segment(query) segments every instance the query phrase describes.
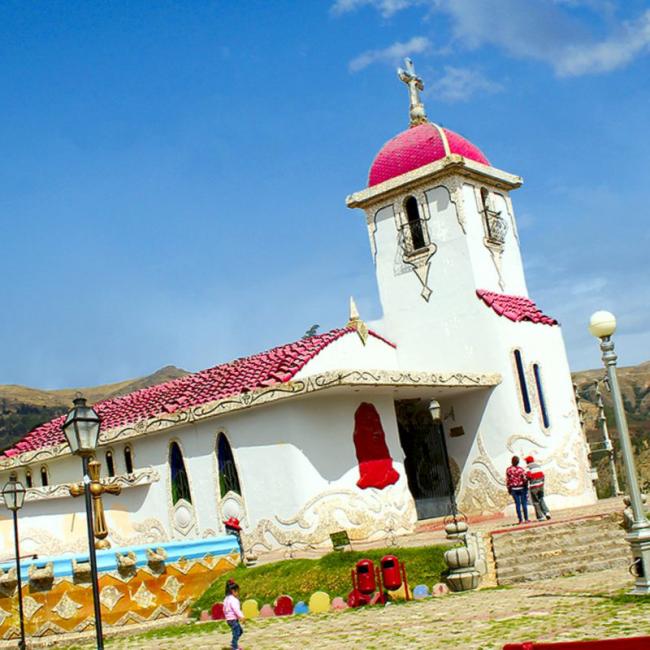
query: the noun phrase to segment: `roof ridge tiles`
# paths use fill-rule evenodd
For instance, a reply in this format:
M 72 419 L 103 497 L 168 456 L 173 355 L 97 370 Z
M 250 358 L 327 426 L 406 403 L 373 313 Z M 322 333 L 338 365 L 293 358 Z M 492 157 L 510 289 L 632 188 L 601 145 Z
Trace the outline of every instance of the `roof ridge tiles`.
M 123 426 L 164 413 L 168 413 L 232 396 L 278 383 L 288 382 L 310 361 L 332 343 L 345 335 L 356 332 L 355 328 L 346 327 L 335 329 L 304 339 L 276 346 L 268 350 L 211 367 L 158 384 L 140 389 L 124 395 L 110 397 L 95 404 L 95 408 L 103 421 L 105 429 Z M 2 454 L 5 458 L 65 442 L 61 427 L 66 416 L 62 415 L 38 426 Z M 368 334 L 395 348 L 393 343 L 371 330 Z
M 527 321 L 535 324 L 554 325 L 559 325 L 558 321 L 551 317 L 543 313 L 536 303 L 526 296 L 522 296 L 497 293 L 483 289 L 476 289 L 477 296 L 498 315 L 505 317 L 514 322 L 518 322 Z

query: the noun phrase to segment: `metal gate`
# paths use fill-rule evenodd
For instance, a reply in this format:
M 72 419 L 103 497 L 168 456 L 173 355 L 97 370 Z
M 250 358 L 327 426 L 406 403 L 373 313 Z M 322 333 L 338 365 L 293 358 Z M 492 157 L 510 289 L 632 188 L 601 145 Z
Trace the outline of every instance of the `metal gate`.
M 405 455 L 404 464 L 409 488 L 415 501 L 418 520 L 444 516 L 451 512 L 451 496 L 454 489 L 449 467 L 442 423 L 433 421 L 429 412 L 427 403 L 420 400 L 401 400 L 395 402 L 400 442 Z

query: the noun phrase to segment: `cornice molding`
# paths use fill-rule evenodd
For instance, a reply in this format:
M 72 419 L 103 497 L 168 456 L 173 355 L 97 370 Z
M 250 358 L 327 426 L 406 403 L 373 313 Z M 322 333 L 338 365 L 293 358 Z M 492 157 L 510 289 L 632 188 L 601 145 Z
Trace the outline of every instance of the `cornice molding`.
M 107 478 L 104 477 L 100 479 L 101 484 L 110 480 L 111 484 L 116 485 L 123 489 L 151 484 L 160 480 L 159 472 L 151 467 L 147 467 L 136 470 L 129 474 L 122 474 Z M 26 502 L 40 501 L 70 497 L 70 484 L 65 483 L 53 485 L 32 487 L 26 489 L 25 498 Z M 0 496 L 0 502 L 4 503 L 4 499 Z
M 436 181 L 440 178 L 449 174 L 458 174 L 469 179 L 483 183 L 487 182 L 496 188 L 508 191 L 519 187 L 524 183 L 522 178 L 499 169 L 479 163 L 456 154 L 453 154 L 442 159 L 416 169 L 350 195 L 346 199 L 346 205 L 350 208 L 366 208 L 386 199 L 390 194 L 404 192 L 405 185 Z
M 418 371 L 382 370 L 347 370 L 330 371 L 300 379 L 265 387 L 167 414 L 163 413 L 145 420 L 100 432 L 99 447 L 128 440 L 231 413 L 287 399 L 295 396 L 304 395 L 340 387 L 473 387 L 494 387 L 502 381 L 499 373 L 433 373 Z M 71 454 L 67 442 L 58 445 L 21 454 L 13 457 L 0 460 L 0 470 L 11 469 Z

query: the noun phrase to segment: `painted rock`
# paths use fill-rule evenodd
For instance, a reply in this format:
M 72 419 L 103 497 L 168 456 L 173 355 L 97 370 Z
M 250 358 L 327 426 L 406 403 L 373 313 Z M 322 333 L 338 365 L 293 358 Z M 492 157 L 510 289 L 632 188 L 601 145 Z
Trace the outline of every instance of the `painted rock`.
M 246 619 L 252 619 L 257 618 L 260 614 L 257 601 L 251 599 L 247 599 L 242 605 L 242 611 Z
M 259 615 L 261 617 L 273 617 L 274 615 L 274 611 L 271 605 L 269 604 L 264 604 L 260 610 Z
M 224 620 L 225 616 L 224 617 L 223 604 L 221 603 L 215 603 L 211 609 L 211 616 L 212 620 Z
M 287 595 L 282 595 L 276 599 L 274 608 L 274 612 L 276 616 L 287 616 L 293 614 L 294 607 L 292 598 Z
M 392 601 L 399 600 L 406 600 L 406 594 L 404 585 L 402 584 L 398 589 L 394 590 L 388 591 L 388 596 Z
M 336 611 L 340 611 L 344 610 L 348 608 L 348 605 L 344 599 L 340 597 L 335 597 L 332 601 L 331 606 L 332 610 Z
M 301 615 L 309 613 L 309 608 L 307 604 L 303 601 L 299 601 L 295 606 L 294 609 L 294 614 L 297 615 Z
M 449 594 L 449 588 L 446 584 L 442 583 L 436 583 L 432 588 L 432 595 L 435 597 L 440 597 Z
M 413 597 L 415 600 L 419 600 L 427 598 L 431 595 L 428 586 L 420 584 L 416 586 L 413 590 Z
M 309 611 L 312 613 L 323 613 L 329 611 L 330 607 L 330 598 L 328 594 L 322 591 L 318 591 L 313 593 L 309 600 Z

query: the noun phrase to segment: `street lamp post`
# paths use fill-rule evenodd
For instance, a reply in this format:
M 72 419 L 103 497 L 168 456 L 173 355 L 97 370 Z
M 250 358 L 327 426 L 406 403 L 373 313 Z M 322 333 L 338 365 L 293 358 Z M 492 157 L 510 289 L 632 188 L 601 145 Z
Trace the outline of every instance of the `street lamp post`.
M 633 522 L 626 538 L 631 547 L 634 560 L 635 587 L 631 593 L 642 595 L 650 595 L 650 523 L 646 516 L 637 477 L 634 458 L 621 394 L 616 372 L 617 355 L 614 351 L 614 343 L 611 338 L 616 328 L 616 320 L 613 314 L 605 311 L 598 311 L 592 315 L 589 325 L 589 332 L 599 339 L 603 362 L 606 368 L 612 397 L 617 428 L 619 432 L 622 455 L 633 516 Z
M 63 427 L 64 434 L 72 452 L 81 457 L 83 470 L 83 481 L 85 488 L 85 504 L 93 599 L 97 650 L 104 650 L 101 614 L 101 605 L 99 593 L 98 575 L 93 523 L 92 504 L 90 485 L 91 481 L 88 469 L 89 461 L 97 446 L 101 421 L 97 413 L 90 407 L 86 405 L 86 400 L 78 393 L 73 407 L 68 414 Z
M 607 421 L 604 409 L 604 404 L 602 399 L 602 395 L 600 391 L 600 383 L 596 380 L 596 392 L 598 412 L 598 421 L 602 429 L 604 441 L 604 447 L 609 457 L 610 471 L 612 478 L 612 496 L 619 496 L 620 490 L 615 459 L 615 451 L 609 435 Z
M 19 650 L 25 650 L 26 646 L 24 623 L 24 618 L 22 592 L 22 583 L 20 563 L 20 556 L 17 513 L 22 507 L 24 502 L 26 491 L 24 486 L 18 481 L 16 476 L 12 475 L 9 481 L 4 487 L 2 491 L 3 496 L 6 507 L 12 511 L 13 519 L 15 553 L 16 561 L 17 587 L 19 613 L 20 641 L 18 646 Z

